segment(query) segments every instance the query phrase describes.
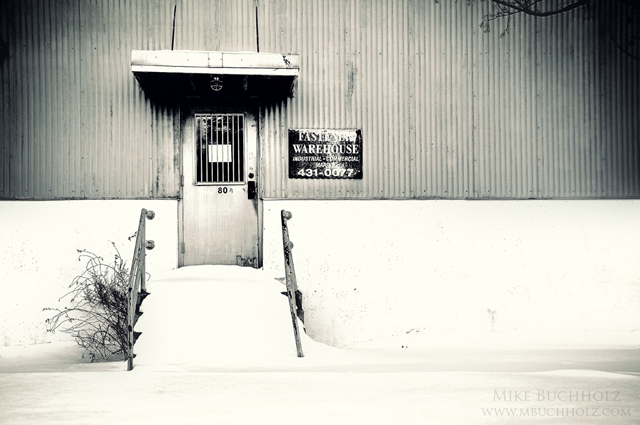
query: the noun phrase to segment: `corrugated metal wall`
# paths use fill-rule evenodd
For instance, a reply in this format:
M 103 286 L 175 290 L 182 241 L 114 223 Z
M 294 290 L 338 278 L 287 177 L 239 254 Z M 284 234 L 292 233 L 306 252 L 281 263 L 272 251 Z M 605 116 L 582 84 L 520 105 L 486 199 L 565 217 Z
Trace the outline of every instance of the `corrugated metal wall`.
M 175 153 L 180 139 L 175 134 L 179 127 L 177 108 L 149 103 L 130 71 L 130 53 L 132 49 L 170 48 L 172 9 L 159 7 L 155 2 L 141 2 L 63 0 L 59 1 L 25 1 L 1 2 L 3 55 L 1 67 L 3 108 L 1 137 L 3 154 L 0 160 L 0 197 L 13 199 L 106 198 L 160 198 L 178 196 L 180 158 Z
M 270 0 L 168 1 L 15 0 L 0 3 L 2 102 L 0 198 L 122 198 L 175 197 L 179 195 L 180 159 L 180 108 L 148 101 L 130 71 L 131 49 L 171 49 L 174 6 L 176 10 L 175 50 L 256 51 L 255 7 L 258 11 L 260 52 L 300 53 L 301 67 L 295 99 L 261 108 L 262 195 L 267 198 L 515 198 L 640 198 L 640 62 L 628 59 L 607 40 L 596 35 L 596 22 L 578 12 L 547 19 L 512 18 L 510 33 L 500 39 L 501 23 L 488 35 L 479 28 L 486 4 L 419 0 Z M 287 130 L 291 128 L 362 128 L 364 143 L 364 179 L 360 181 L 336 180 L 299 180 L 287 178 Z
M 637 198 L 640 194 L 640 61 L 633 61 L 617 50 L 607 37 L 598 37 L 597 22 L 583 11 L 545 19 L 512 16 L 509 34 L 499 37 L 505 23 L 493 22 L 493 31 L 485 35 L 479 26 L 488 6 L 477 2 L 469 8 L 462 2 L 410 1 L 340 1 L 306 2 L 298 0 L 262 1 L 260 10 L 262 44 L 267 50 L 299 52 L 302 56 L 297 96 L 286 104 L 264 108 L 264 130 L 262 152 L 266 164 L 264 196 L 275 198 L 508 198 Z M 286 178 L 286 128 L 363 128 L 365 178 L 361 181 L 299 180 Z

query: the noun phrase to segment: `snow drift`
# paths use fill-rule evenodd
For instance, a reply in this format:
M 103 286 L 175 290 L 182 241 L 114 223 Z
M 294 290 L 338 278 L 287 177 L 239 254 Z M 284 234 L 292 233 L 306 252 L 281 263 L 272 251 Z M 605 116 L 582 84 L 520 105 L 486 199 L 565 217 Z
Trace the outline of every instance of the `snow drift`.
M 294 335 L 287 297 L 281 293 L 286 290 L 285 285 L 259 270 L 230 266 L 193 266 L 167 272 L 150 280 L 147 289 L 151 295 L 146 298 L 141 307 L 143 314 L 134 329 L 143 333 L 134 347 L 134 367 L 208 366 L 218 368 L 238 367 L 243 368 L 283 366 L 290 366 L 305 360 L 297 357 Z M 303 325 L 299 323 L 303 348 L 306 355 L 328 353 L 332 348 L 315 342 L 304 334 Z

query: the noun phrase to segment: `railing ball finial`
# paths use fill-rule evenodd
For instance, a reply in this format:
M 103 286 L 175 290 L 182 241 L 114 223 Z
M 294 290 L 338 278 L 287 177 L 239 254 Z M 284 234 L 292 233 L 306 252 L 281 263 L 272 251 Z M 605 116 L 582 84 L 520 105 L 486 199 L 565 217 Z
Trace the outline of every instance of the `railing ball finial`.
M 151 210 L 145 210 L 145 212 L 147 219 L 152 220 L 153 220 L 155 216 L 155 212 Z
M 283 219 L 284 217 L 287 221 L 288 220 L 292 218 L 292 216 L 291 212 L 284 210 L 282 212 Z
M 152 240 L 147 240 L 146 243 L 146 249 L 150 250 L 154 249 L 155 246 L 155 242 Z

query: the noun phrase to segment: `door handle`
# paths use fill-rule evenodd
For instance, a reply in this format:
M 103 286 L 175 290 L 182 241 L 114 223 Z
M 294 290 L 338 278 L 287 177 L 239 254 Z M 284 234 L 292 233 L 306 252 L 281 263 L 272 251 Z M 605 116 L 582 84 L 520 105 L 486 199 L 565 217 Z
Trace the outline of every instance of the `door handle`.
M 256 199 L 257 197 L 257 186 L 255 181 L 248 181 L 248 199 Z

